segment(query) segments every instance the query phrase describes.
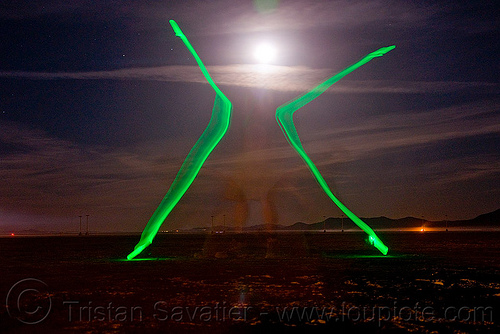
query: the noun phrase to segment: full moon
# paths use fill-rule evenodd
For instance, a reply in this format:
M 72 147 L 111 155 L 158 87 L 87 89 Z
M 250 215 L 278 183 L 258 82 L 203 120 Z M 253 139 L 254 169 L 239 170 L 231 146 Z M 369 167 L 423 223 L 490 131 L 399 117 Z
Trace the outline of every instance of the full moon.
M 272 45 L 268 43 L 262 43 L 255 48 L 254 55 L 255 59 L 261 64 L 267 64 L 275 60 L 277 52 L 276 48 Z

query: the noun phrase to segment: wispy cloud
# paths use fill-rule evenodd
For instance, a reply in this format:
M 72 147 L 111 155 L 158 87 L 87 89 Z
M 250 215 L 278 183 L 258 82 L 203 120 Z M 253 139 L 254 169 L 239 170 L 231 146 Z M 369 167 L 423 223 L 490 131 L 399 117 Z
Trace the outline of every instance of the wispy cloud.
M 461 105 L 424 111 L 367 116 L 359 125 L 338 126 L 325 124 L 322 128 L 309 132 L 305 131 L 300 123 L 296 124 L 306 150 L 328 179 L 341 183 L 344 178 L 336 174 L 338 165 L 362 160 L 375 161 L 382 157 L 404 155 L 423 147 L 439 147 L 455 141 L 469 138 L 500 134 L 500 101 L 485 101 L 466 103 Z M 281 137 L 281 141 L 275 141 L 275 146 L 255 151 L 225 156 L 215 155 L 207 163 L 220 170 L 232 170 L 252 165 L 267 166 L 265 172 L 250 166 L 246 175 L 256 174 L 264 183 L 273 184 L 279 177 L 280 173 L 287 173 L 287 177 L 308 176 L 307 169 L 293 149 Z M 439 181 L 430 179 L 435 185 L 463 180 L 473 177 L 482 178 L 494 177 L 497 170 L 496 164 L 490 164 L 491 158 L 482 163 L 470 164 L 470 156 L 465 156 L 466 163 L 470 168 L 459 170 L 454 169 L 458 162 L 446 160 L 447 173 Z M 378 168 L 374 167 L 374 173 L 382 173 Z M 427 172 L 432 173 L 432 161 Z M 402 174 L 402 170 L 396 173 Z
M 299 66 L 247 65 L 209 66 L 208 69 L 215 81 L 222 86 L 262 88 L 276 91 L 291 92 L 307 92 L 316 85 L 334 75 L 335 71 L 328 69 L 313 69 Z M 195 83 L 207 83 L 197 66 L 165 66 L 163 67 L 141 68 L 131 68 L 108 71 L 74 72 L 24 72 L 0 71 L 0 78 L 23 78 L 37 80 L 76 79 L 85 80 L 113 79 L 118 80 L 140 80 Z M 500 89 L 499 83 L 481 82 L 433 81 L 434 82 L 416 81 L 374 80 L 359 80 L 355 81 L 344 79 L 331 87 L 329 92 L 350 93 L 447 93 L 470 89 L 481 89 L 481 93 L 498 93 Z
M 52 215 L 58 217 L 75 217 L 90 210 L 94 218 L 102 222 L 102 229 L 108 229 L 111 223 L 118 230 L 133 230 L 143 226 L 165 193 L 176 174 L 189 148 L 189 143 L 178 145 L 182 138 L 166 143 L 149 143 L 142 146 L 114 149 L 103 147 L 81 147 L 69 141 L 52 137 L 43 131 L 35 130 L 13 123 L 3 122 L 0 126 L 0 143 L 11 149 L 0 159 L 0 171 L 2 178 L 0 185 L 1 210 L 15 212 L 21 206 L 26 214 Z M 376 161 L 381 157 L 407 153 L 417 147 L 438 145 L 456 139 L 500 133 L 500 101 L 470 103 L 428 111 L 367 117 L 362 125 L 335 127 L 326 126 L 315 133 L 305 133 L 299 123 L 298 127 L 306 149 L 335 190 L 340 185 L 344 197 L 359 196 L 359 191 L 352 189 L 352 175 L 339 172 L 338 166 L 356 161 Z M 169 220 L 169 224 L 184 226 L 187 212 L 195 205 L 198 212 L 190 214 L 190 221 L 199 224 L 218 205 L 226 205 L 223 198 L 226 184 L 234 183 L 244 191 L 248 200 L 258 200 L 265 197 L 271 189 L 294 196 L 309 194 L 320 201 L 323 197 L 303 163 L 277 131 L 272 146 L 258 150 L 228 153 L 224 142 L 215 150 L 185 198 Z M 472 156 L 427 162 L 418 175 L 414 175 L 416 166 L 409 171 L 396 170 L 397 177 L 422 178 L 423 185 L 430 189 L 445 185 L 478 180 L 494 179 L 498 172 L 498 164 L 491 155 L 483 159 Z M 392 178 L 392 172 L 375 167 L 363 176 L 372 178 L 369 183 L 391 188 L 383 190 L 395 195 L 409 185 L 386 181 Z M 225 204 L 212 204 L 218 199 Z
M 390 150 L 419 145 L 428 145 L 439 142 L 483 135 L 500 133 L 500 100 L 479 101 L 448 107 L 417 112 L 383 114 L 376 116 L 368 116 L 363 120 L 361 125 L 347 126 L 316 131 L 311 134 L 305 133 L 303 137 L 307 140 L 306 144 L 314 148 L 314 153 L 318 154 L 330 151 L 333 145 L 347 147 L 355 155 L 354 159 L 375 152 L 386 152 Z
M 433 172 L 429 176 L 433 182 L 442 185 L 453 183 L 458 184 L 464 184 L 464 182 L 472 182 L 483 179 L 484 180 L 496 180 L 496 182 L 500 182 L 500 163 L 497 156 L 489 154 L 479 156 L 454 158 L 429 163 L 428 169 Z
M 0 171 L 3 180 L 0 186 L 1 208 L 16 210 L 20 205 L 25 213 L 41 214 L 59 216 L 74 216 L 90 208 L 95 212 L 113 216 L 112 208 L 130 213 L 148 208 L 148 201 L 155 203 L 155 193 L 160 199 L 165 188 L 165 174 L 173 179 L 181 162 L 172 157 L 167 162 L 163 154 L 155 154 L 154 147 L 147 149 L 112 150 L 104 147 L 82 148 L 70 142 L 48 136 L 45 132 L 31 129 L 15 124 L 1 123 L 0 128 L 0 143 L 11 148 L 11 152 L 3 154 L 0 164 Z

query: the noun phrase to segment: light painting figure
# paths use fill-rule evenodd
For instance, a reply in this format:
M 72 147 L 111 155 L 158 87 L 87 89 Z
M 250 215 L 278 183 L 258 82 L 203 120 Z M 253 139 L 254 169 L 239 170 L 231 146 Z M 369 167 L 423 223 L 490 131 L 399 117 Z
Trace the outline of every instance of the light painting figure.
M 169 20 L 175 33 L 183 42 L 193 56 L 204 76 L 216 93 L 211 119 L 208 125 L 187 156 L 167 193 L 146 225 L 139 241 L 132 252 L 127 257 L 128 261 L 133 259 L 152 243 L 162 224 L 193 182 L 207 158 L 226 133 L 230 123 L 232 104 L 216 85 L 199 57 L 187 38 L 174 20 Z M 333 202 L 359 227 L 368 234 L 370 244 L 377 248 L 382 254 L 387 255 L 388 249 L 369 226 L 356 216 L 335 197 L 317 168 L 304 151 L 293 121 L 293 113 L 322 94 L 332 85 L 345 76 L 374 58 L 379 57 L 396 47 L 391 46 L 380 49 L 367 55 L 359 61 L 336 74 L 307 93 L 280 106 L 276 111 L 276 119 L 288 141 L 305 162 L 320 186 Z

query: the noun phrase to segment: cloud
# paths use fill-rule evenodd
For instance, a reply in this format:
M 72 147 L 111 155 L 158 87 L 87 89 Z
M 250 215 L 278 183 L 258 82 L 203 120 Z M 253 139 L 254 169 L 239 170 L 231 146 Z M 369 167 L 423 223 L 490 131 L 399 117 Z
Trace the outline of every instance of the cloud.
M 92 231 L 132 231 L 144 226 L 176 175 L 189 148 L 179 144 L 178 139 L 173 143 L 150 142 L 139 147 L 116 148 L 80 146 L 68 141 L 52 137 L 43 131 L 33 129 L 14 123 L 2 122 L 0 126 L 0 146 L 10 148 L 0 159 L 0 172 L 2 176 L 0 187 L 0 212 L 3 226 L 17 225 L 26 228 L 58 229 L 75 231 L 78 215 L 87 214 L 92 215 Z M 190 214 L 188 227 L 203 225 L 203 217 L 221 205 L 227 205 L 223 195 L 227 183 L 243 180 L 238 177 L 239 167 L 248 167 L 246 159 L 239 154 L 227 155 L 222 147 L 207 163 L 191 188 L 169 218 L 169 226 L 186 226 L 186 215 Z M 276 174 L 286 174 L 278 164 L 287 156 L 295 158 L 292 152 L 285 152 L 283 159 L 274 157 L 268 162 L 270 151 L 257 165 L 269 163 L 267 168 L 275 168 L 275 174 L 258 175 L 253 171 L 264 191 L 269 190 L 265 180 L 276 180 Z M 177 156 L 174 149 L 179 146 L 187 149 Z M 244 181 L 252 181 L 251 174 Z M 251 194 L 247 194 L 248 200 L 253 198 Z M 52 225 L 48 217 L 54 217 Z M 197 213 L 191 211 L 194 205 Z
M 459 44 L 466 35 L 498 30 L 497 18 L 487 3 L 461 4 L 452 1 L 429 4 L 375 0 L 349 1 L 282 1 L 275 11 L 262 14 L 254 9 L 251 1 L 195 1 L 173 2 L 58 0 L 37 2 L 20 0 L 0 7 L 0 19 L 24 37 L 23 31 L 32 31 L 42 24 L 69 26 L 68 32 L 96 35 L 109 33 L 101 29 L 112 27 L 120 44 L 126 45 L 130 34 L 138 34 L 153 46 L 166 41 L 164 31 L 168 30 L 167 45 L 173 39 L 167 19 L 176 19 L 187 34 L 208 47 L 216 43 L 219 50 L 224 50 L 224 42 L 213 36 L 236 33 L 240 36 L 223 36 L 229 43 L 233 37 L 246 38 L 271 32 L 295 42 L 295 35 L 309 38 L 323 47 L 321 41 L 324 36 L 349 40 L 345 47 L 357 47 L 364 43 L 378 43 L 386 37 L 406 51 L 405 59 L 418 59 L 416 63 L 400 69 L 419 72 L 404 78 L 459 77 L 483 66 L 471 59 L 481 50 L 464 43 L 464 49 L 451 61 L 471 65 L 467 71 L 451 68 L 448 76 L 429 74 L 445 70 L 433 66 L 435 58 L 449 56 L 446 50 L 433 49 L 450 39 Z M 319 129 L 307 128 L 308 124 L 297 124 L 306 149 L 330 183 L 344 186 L 344 194 L 354 194 L 350 203 L 362 202 L 365 193 L 353 179 L 374 177 L 373 187 L 395 187 L 394 197 L 402 197 L 400 191 L 414 181 L 384 184 L 380 178 L 416 179 L 421 172 L 426 182 L 439 185 L 427 189 L 439 189 L 441 185 L 494 179 L 498 173 L 497 155 L 480 153 L 461 158 L 429 162 L 426 168 L 395 171 L 383 170 L 377 163 L 384 157 L 407 156 L 416 151 L 459 142 L 466 138 L 496 137 L 500 132 L 499 101 L 490 97 L 499 93 L 499 84 L 495 82 L 461 81 L 351 80 L 347 77 L 332 87 L 328 93 L 399 94 L 455 94 L 445 97 L 450 102 L 454 96 L 475 102 L 458 103 L 446 108 L 434 108 L 430 98 L 425 110 L 383 111 L 364 116 L 362 122 L 331 126 L 325 121 Z M 2 122 L 0 128 L 1 160 L 0 209 L 29 214 L 74 218 L 86 211 L 102 221 L 102 229 L 137 230 L 145 223 L 175 176 L 196 135 L 186 133 L 193 138 L 177 138 L 162 142 L 148 142 L 139 147 L 82 146 L 18 124 Z M 190 219 L 209 217 L 226 182 L 234 181 L 247 189 L 247 198 L 256 199 L 271 187 L 293 191 L 295 198 L 316 192 L 316 198 L 324 198 L 303 163 L 276 128 L 276 134 L 269 135 L 269 147 L 234 153 L 223 141 L 210 157 L 195 183 L 169 219 L 181 226 L 186 222 L 186 211 Z M 261 88 L 280 92 L 301 94 L 334 74 L 334 70 L 292 66 L 266 66 L 235 64 L 226 66 L 209 66 L 209 72 L 221 87 Z M 30 80 L 139 80 L 207 84 L 197 66 L 161 66 L 103 71 L 52 73 L 2 71 L 0 78 L 24 78 Z M 373 168 L 360 175 L 338 167 L 350 163 L 373 163 Z M 381 199 L 372 198 L 373 213 L 385 206 Z M 416 49 L 429 54 L 429 58 L 410 58 Z M 478 188 L 472 196 L 481 199 L 482 190 Z M 489 59 L 479 55 L 482 64 L 488 64 Z M 484 72 L 478 71 L 472 76 L 479 79 Z M 318 205 L 313 203 L 308 210 L 316 210 Z M 423 201 L 413 194 L 412 201 Z M 41 29 L 41 33 L 50 35 L 50 31 Z M 144 49 L 134 42 L 137 51 Z M 12 214 L 9 219 L 21 219 Z
M 332 76 L 336 72 L 329 69 L 315 69 L 299 66 L 250 65 L 240 65 L 214 66 L 207 67 L 216 83 L 221 86 L 260 88 L 284 92 L 307 92 L 316 85 Z M 68 79 L 91 80 L 109 79 L 118 80 L 140 80 L 197 83 L 208 84 L 197 66 L 164 66 L 162 67 L 138 68 L 131 68 L 107 71 L 75 72 L 26 72 L 0 71 L 0 78 L 23 78 L 35 80 L 53 80 Z M 352 80 L 344 79 L 330 88 L 328 92 L 346 93 L 447 93 L 472 89 L 480 89 L 482 93 L 498 93 L 500 87 L 499 83 L 481 82 L 435 81 L 430 82 L 420 81 L 373 80 Z
M 0 143 L 11 148 L 10 152 L 3 154 L 0 164 L 0 171 L 3 180 L 0 186 L 1 202 L 2 209 L 18 210 L 35 214 L 62 216 L 75 216 L 82 210 L 91 208 L 102 213 L 111 208 L 119 208 L 129 210 L 137 210 L 143 207 L 148 207 L 147 203 L 151 194 L 164 193 L 165 186 L 161 181 L 168 182 L 164 176 L 174 177 L 180 162 L 175 158 L 166 161 L 164 154 L 140 148 L 123 150 L 100 147 L 83 148 L 68 141 L 48 136 L 45 132 L 28 128 L 17 124 L 4 122 L 0 126 Z M 109 210 L 108 214 L 112 215 L 114 210 Z
M 314 147 L 314 154 L 321 154 L 331 150 L 335 142 L 337 146 L 349 147 L 354 159 L 376 152 L 385 152 L 406 147 L 422 145 L 428 145 L 440 142 L 470 137 L 500 133 L 500 101 L 496 99 L 466 103 L 449 107 L 403 113 L 393 113 L 374 116 L 367 116 L 360 125 L 346 126 L 339 128 L 330 127 L 324 130 L 320 130 L 303 136 L 309 143 L 304 145 Z
M 0 210 L 71 219 L 88 211 L 94 219 L 94 228 L 102 230 L 135 230 L 143 226 L 167 190 L 190 147 L 189 141 L 177 137 L 174 142 L 151 142 L 139 147 L 83 147 L 69 141 L 51 137 L 47 133 L 14 123 L 2 122 L 0 126 L 0 144 L 9 148 L 0 161 L 2 180 L 0 184 Z M 337 168 L 345 163 L 373 161 L 385 156 L 406 155 L 419 147 L 430 147 L 458 139 L 500 133 L 500 101 L 472 102 L 450 107 L 396 114 L 372 115 L 363 120 L 362 124 L 333 127 L 326 125 L 314 132 L 305 132 L 299 123 L 298 129 L 306 149 L 334 189 L 341 189 L 341 193 L 350 202 L 360 194 L 353 186 L 352 174 Z M 243 190 L 250 201 L 262 198 L 273 188 L 280 192 L 280 196 L 303 196 L 299 200 L 321 201 L 323 196 L 302 161 L 277 130 L 270 147 L 249 151 L 228 153 L 224 140 L 209 158 L 193 186 L 169 219 L 169 226 L 184 226 L 187 213 L 193 225 L 203 225 L 203 217 L 209 216 L 212 209 L 223 210 L 228 202 L 223 197 L 225 184 L 234 183 Z M 394 177 L 400 180 L 405 175 L 410 178 L 422 177 L 429 190 L 437 186 L 479 180 L 494 179 L 498 172 L 495 156 L 467 155 L 461 158 L 428 161 L 418 172 L 423 175 L 414 175 L 415 167 L 410 170 L 382 171 L 376 167 L 355 178 L 373 178 L 369 184 L 392 188 L 384 191 L 397 193 L 410 185 L 386 181 Z M 286 208 L 293 215 L 299 214 L 294 208 Z M 286 211 L 284 221 L 300 217 L 286 218 Z M 194 204 L 197 213 L 191 212 Z
M 191 36 L 226 34 L 243 34 L 279 31 L 300 31 L 325 28 L 343 31 L 366 29 L 384 29 L 388 27 L 401 30 L 407 28 L 430 29 L 434 31 L 459 29 L 471 32 L 469 27 L 494 30 L 495 25 L 492 19 L 487 15 L 491 5 L 483 4 L 431 3 L 415 3 L 399 1 L 375 0 L 350 1 L 346 0 L 324 1 L 311 1 L 297 0 L 281 1 L 275 10 L 264 13 L 257 11 L 250 1 L 225 1 L 209 2 L 197 0 L 176 5 L 168 2 L 123 4 L 116 6 L 114 15 L 122 17 L 133 18 L 134 24 L 144 29 L 156 29 L 168 19 L 175 19 L 183 26 L 191 28 Z M 467 13 L 468 10 L 481 11 L 483 15 L 481 23 L 475 17 L 456 17 L 457 13 Z
M 70 21 L 77 17 L 89 21 L 119 21 L 138 29 L 157 29 L 165 26 L 168 19 L 174 19 L 201 35 L 236 33 L 249 33 L 262 31 L 291 30 L 299 30 L 328 27 L 343 30 L 355 29 L 359 27 L 383 27 L 391 25 L 403 29 L 407 27 L 437 29 L 460 29 L 464 31 L 470 30 L 471 26 L 482 31 L 495 29 L 495 25 L 488 13 L 492 12 L 491 4 L 486 3 L 462 4 L 452 2 L 448 3 L 415 3 L 398 1 L 376 0 L 352 1 L 345 0 L 327 1 L 281 1 L 276 10 L 265 13 L 258 12 L 250 1 L 239 0 L 210 2 L 199 0 L 176 2 L 152 2 L 136 1 L 121 2 L 77 0 L 73 1 L 53 0 L 44 2 L 16 1 L 0 8 L 0 19 L 20 20 L 28 18 L 53 18 Z M 477 20 L 476 16 L 463 14 L 457 18 L 457 13 L 468 13 L 468 11 L 480 12 L 482 20 Z
M 485 180 L 496 180 L 496 182 L 500 182 L 498 175 L 500 175 L 500 163 L 497 156 L 490 154 L 482 154 L 471 157 L 456 157 L 440 161 L 436 161 L 429 164 L 428 169 L 432 171 L 432 175 L 429 175 L 432 181 L 440 185 L 452 184 L 463 184 L 466 182 L 475 182 L 482 179 Z
M 336 165 L 358 161 L 375 161 L 381 157 L 395 155 L 404 155 L 423 147 L 438 147 L 461 139 L 493 135 L 500 133 L 500 100 L 471 102 L 453 106 L 428 110 L 368 116 L 356 125 L 331 126 L 326 123 L 320 128 L 313 131 L 306 131 L 301 123 L 296 124 L 306 151 L 324 174 L 340 182 Z M 308 177 L 307 169 L 293 149 L 281 137 L 281 141 L 273 139 L 274 146 L 250 152 L 235 153 L 229 156 L 216 154 L 206 163 L 219 170 L 233 170 L 239 166 L 247 166 L 253 164 L 267 166 L 265 172 L 257 170 L 258 177 L 270 184 L 279 177 L 279 173 L 285 173 L 290 177 Z M 474 176 L 479 177 L 493 177 L 496 170 L 495 164 L 482 163 L 482 168 L 475 169 Z M 473 177 L 471 173 L 453 178 L 443 178 L 440 182 L 451 182 L 457 178 Z M 247 174 L 253 174 L 251 167 Z M 453 167 L 453 163 L 447 167 Z

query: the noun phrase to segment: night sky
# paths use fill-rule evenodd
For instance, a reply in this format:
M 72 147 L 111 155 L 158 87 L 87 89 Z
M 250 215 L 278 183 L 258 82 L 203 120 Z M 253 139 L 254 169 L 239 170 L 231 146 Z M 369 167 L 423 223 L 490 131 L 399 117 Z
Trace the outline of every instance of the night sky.
M 499 12 L 493 1 L 281 1 L 275 10 L 259 11 L 252 1 L 18 1 L 3 2 L 0 7 L 0 229 L 31 228 L 42 230 L 77 231 L 79 215 L 90 215 L 92 231 L 141 231 L 172 182 L 187 153 L 208 123 L 215 95 L 188 52 L 167 23 L 169 19 L 175 19 L 209 69 L 215 82 L 233 103 L 234 112 L 230 129 L 208 160 L 190 189 L 167 219 L 163 229 L 209 226 L 212 214 L 220 224 L 225 214 L 228 225 L 237 217 L 246 217 L 246 225 L 270 222 L 288 225 L 299 221 L 310 223 L 342 214 L 319 187 L 301 159 L 288 144 L 273 116 L 276 108 L 380 47 L 396 44 L 396 49 L 351 73 L 322 96 L 296 113 L 295 122 L 305 148 L 339 199 L 359 217 L 387 216 L 393 218 L 412 216 L 433 220 L 470 218 L 500 208 Z M 275 61 L 262 70 L 251 54 L 260 41 L 269 41 L 279 50 Z M 271 215 L 262 215 L 265 206 L 272 207 Z

